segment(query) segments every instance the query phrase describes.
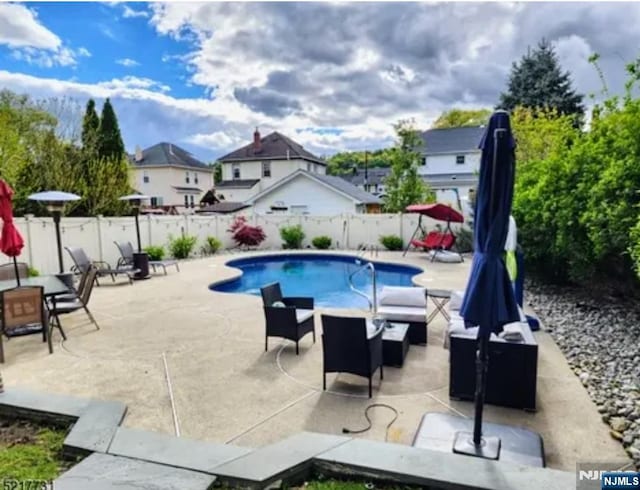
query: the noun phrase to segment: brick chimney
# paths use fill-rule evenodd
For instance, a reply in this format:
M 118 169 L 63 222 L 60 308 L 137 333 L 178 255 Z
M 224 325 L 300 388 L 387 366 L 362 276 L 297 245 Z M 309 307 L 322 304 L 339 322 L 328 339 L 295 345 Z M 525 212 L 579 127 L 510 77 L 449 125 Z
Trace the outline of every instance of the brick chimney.
M 261 150 L 261 138 L 260 133 L 258 129 L 258 127 L 257 126 L 253 135 L 254 136 L 253 143 L 254 149 L 254 153 L 259 153 Z

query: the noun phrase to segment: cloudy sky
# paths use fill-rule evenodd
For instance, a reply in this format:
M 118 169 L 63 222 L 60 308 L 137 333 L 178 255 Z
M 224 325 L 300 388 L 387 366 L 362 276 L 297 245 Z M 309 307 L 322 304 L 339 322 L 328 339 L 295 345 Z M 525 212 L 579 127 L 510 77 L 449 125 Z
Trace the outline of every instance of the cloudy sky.
M 249 141 L 257 125 L 263 134 L 277 129 L 321 156 L 347 149 L 375 149 L 389 144 L 393 138 L 392 124 L 400 118 L 413 118 L 424 129 L 445 109 L 493 107 L 506 82 L 511 63 L 544 37 L 554 42 L 563 67 L 571 71 L 576 86 L 583 94 L 601 92 L 599 78 L 587 60 L 591 53 L 599 52 L 610 92 L 620 91 L 624 81 L 624 65 L 640 55 L 640 3 L 357 3 L 331 2 L 323 3 L 171 3 L 167 4 L 119 3 L 0 3 L 0 87 L 41 97 L 66 96 L 85 102 L 88 97 L 113 99 L 127 149 L 167 141 L 183 146 L 207 162 Z

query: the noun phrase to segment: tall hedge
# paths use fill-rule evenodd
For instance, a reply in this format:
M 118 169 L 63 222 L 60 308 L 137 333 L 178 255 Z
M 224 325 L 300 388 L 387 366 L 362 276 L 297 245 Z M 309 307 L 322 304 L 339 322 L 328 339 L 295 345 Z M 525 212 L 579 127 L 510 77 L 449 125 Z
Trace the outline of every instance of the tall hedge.
M 638 78 L 634 66 L 630 64 L 628 89 L 623 97 L 613 97 L 596 107 L 589 130 L 576 130 L 571 125 L 571 119 L 550 111 L 515 110 L 513 121 L 514 130 L 518 143 L 518 157 L 513 211 L 519 225 L 519 240 L 534 271 L 558 280 L 583 280 L 595 277 L 628 279 L 634 276 L 634 260 L 636 272 L 640 273 L 640 101 L 634 88 Z

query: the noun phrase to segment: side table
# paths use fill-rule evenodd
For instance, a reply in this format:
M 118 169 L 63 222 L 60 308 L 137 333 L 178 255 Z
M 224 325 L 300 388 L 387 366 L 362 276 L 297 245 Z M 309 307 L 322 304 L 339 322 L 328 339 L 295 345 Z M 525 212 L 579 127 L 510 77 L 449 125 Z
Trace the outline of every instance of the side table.
M 409 323 L 404 323 L 388 322 L 384 329 L 382 334 L 383 344 L 383 363 L 387 366 L 402 367 L 410 346 L 408 333 L 409 327 Z

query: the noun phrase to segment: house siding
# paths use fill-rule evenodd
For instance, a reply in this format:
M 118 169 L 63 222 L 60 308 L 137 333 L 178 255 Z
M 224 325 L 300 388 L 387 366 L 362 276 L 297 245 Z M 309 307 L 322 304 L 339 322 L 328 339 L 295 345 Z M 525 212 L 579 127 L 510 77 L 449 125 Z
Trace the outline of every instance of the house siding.
M 131 173 L 131 179 L 132 187 L 146 195 L 152 197 L 158 197 L 162 198 L 162 206 L 169 206 L 184 207 L 184 195 L 193 196 L 196 207 L 205 192 L 213 187 L 213 172 L 206 170 L 199 170 L 194 168 L 180 167 L 166 167 L 168 166 L 156 167 L 147 166 L 145 167 L 134 167 Z M 203 192 L 180 192 L 173 187 L 192 187 L 201 189 Z M 145 172 L 149 178 L 149 182 L 144 183 L 144 178 Z M 189 183 L 186 182 L 186 173 L 189 172 Z M 198 184 L 194 183 L 196 174 L 198 178 Z
M 449 174 L 468 173 L 473 173 L 479 171 L 481 152 L 477 151 L 465 152 L 445 154 L 426 155 L 426 164 L 419 167 L 419 174 L 424 175 Z M 455 162 L 458 155 L 465 155 L 465 164 L 459 164 Z
M 342 213 L 353 213 L 362 212 L 362 209 L 358 209 L 354 201 L 330 189 L 323 184 L 302 175 L 300 175 L 256 200 L 253 205 L 254 211 L 260 214 L 272 213 L 271 206 L 276 202 L 280 201 L 291 210 L 291 206 L 306 206 L 306 212 L 311 215 L 334 215 Z

